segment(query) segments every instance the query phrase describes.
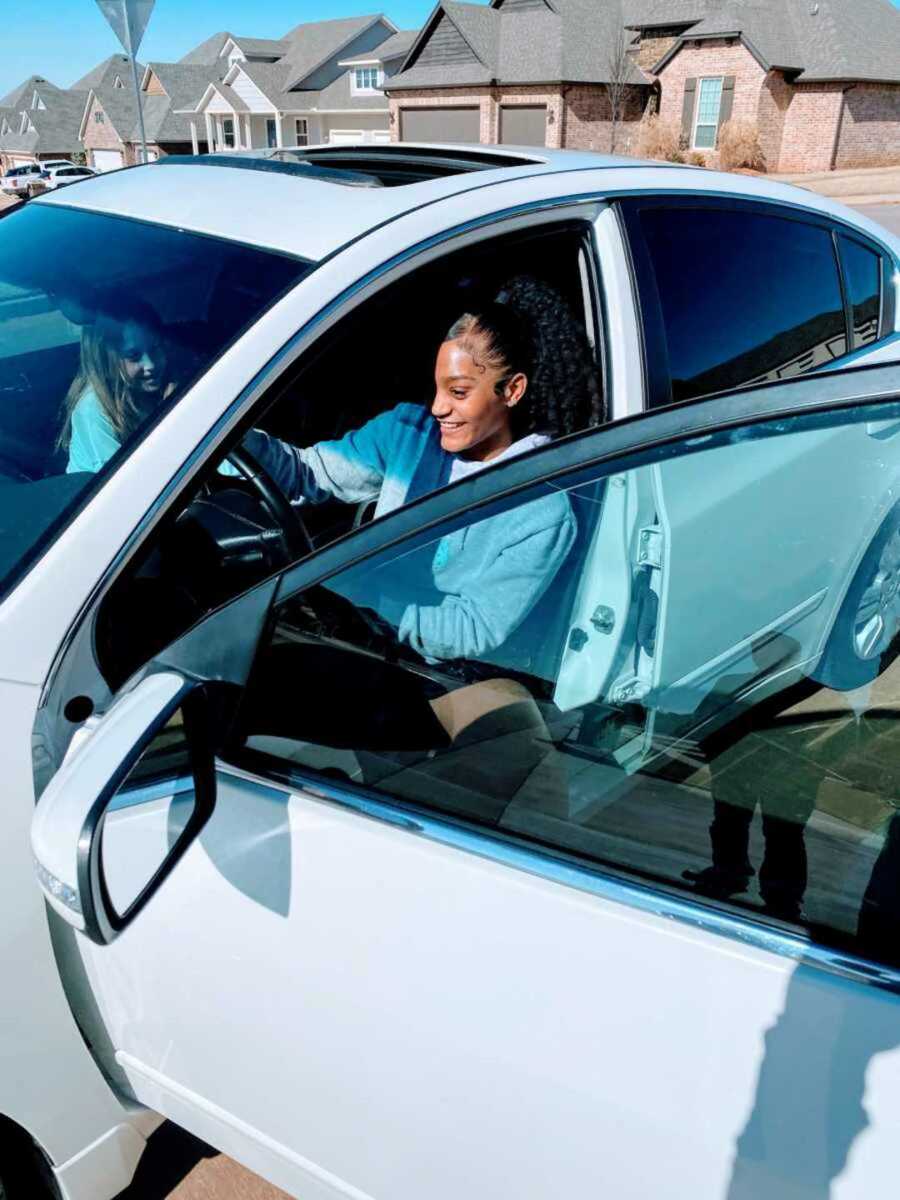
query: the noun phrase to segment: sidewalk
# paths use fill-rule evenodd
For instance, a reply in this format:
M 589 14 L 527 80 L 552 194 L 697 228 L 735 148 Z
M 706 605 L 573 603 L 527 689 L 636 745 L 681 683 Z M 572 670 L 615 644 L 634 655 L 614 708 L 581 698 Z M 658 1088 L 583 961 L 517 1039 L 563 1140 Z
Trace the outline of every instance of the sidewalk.
M 810 174 L 771 175 L 766 178 L 796 185 L 838 200 L 843 203 L 856 206 L 867 205 L 900 204 L 900 165 L 890 167 L 849 170 Z

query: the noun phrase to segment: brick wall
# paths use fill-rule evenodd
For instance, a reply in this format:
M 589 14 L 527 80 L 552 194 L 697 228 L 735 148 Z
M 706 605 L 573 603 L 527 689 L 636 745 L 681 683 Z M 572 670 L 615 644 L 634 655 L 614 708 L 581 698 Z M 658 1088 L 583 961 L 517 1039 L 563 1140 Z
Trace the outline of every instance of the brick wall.
M 765 78 L 760 91 L 757 121 L 766 168 L 771 171 L 778 170 L 782 156 L 786 118 L 795 92 L 795 88 L 788 84 L 781 73 L 773 71 Z
M 843 84 L 796 85 L 784 119 L 781 154 L 777 167 L 770 164 L 770 170 L 776 169 L 785 172 L 823 172 L 831 169 L 842 96 Z
M 132 165 L 136 162 L 132 149 L 121 141 L 119 134 L 103 109 L 99 100 L 96 96 L 91 104 L 85 125 L 84 144 L 89 164 L 93 164 L 91 150 L 116 150 L 124 153 L 124 165 Z M 99 110 L 105 119 L 99 124 L 95 119 L 95 114 Z
M 563 144 L 566 148 L 596 151 L 606 153 L 611 151 L 612 130 L 610 104 L 606 89 L 601 86 L 573 86 L 565 89 L 565 107 Z M 638 134 L 648 93 L 644 88 L 629 88 L 625 94 L 616 141 L 616 153 L 637 153 Z
M 761 95 L 767 73 L 741 42 L 735 39 L 723 40 L 686 44 L 665 67 L 658 77 L 661 85 L 660 115 L 663 120 L 681 128 L 685 82 L 689 78 L 701 78 L 707 76 L 735 76 L 735 82 L 732 118 L 757 122 Z
M 862 167 L 900 164 L 900 85 L 856 84 L 844 94 L 844 104 L 836 164 L 838 168 Z

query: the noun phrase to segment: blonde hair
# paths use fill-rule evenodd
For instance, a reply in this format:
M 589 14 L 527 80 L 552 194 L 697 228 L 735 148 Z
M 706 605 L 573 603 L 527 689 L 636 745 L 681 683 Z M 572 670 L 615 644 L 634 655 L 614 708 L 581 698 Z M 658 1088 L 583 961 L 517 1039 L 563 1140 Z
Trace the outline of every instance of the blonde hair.
M 136 402 L 123 369 L 121 353 L 116 346 L 112 328 L 99 322 L 82 327 L 79 369 L 68 391 L 64 407 L 65 416 L 58 443 L 61 449 L 68 449 L 71 438 L 73 414 L 79 402 L 89 391 L 93 391 L 117 438 L 122 443 L 131 435 L 146 414 Z M 174 389 L 174 384 L 170 382 L 163 389 L 163 398 L 169 396 Z

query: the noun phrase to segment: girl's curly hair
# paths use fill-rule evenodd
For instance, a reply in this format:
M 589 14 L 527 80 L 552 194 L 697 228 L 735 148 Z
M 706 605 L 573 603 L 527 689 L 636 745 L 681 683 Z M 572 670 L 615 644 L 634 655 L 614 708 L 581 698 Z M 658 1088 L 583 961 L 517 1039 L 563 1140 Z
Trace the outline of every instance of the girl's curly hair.
M 558 438 L 604 422 L 605 415 L 597 369 L 585 333 L 561 295 L 544 282 L 532 276 L 517 276 L 503 285 L 494 300 L 458 318 L 443 340 L 459 340 L 479 364 L 502 373 L 495 387 L 499 395 L 511 377 L 521 372 L 529 379 L 524 399 L 512 411 L 513 432 L 516 439 L 537 431 Z

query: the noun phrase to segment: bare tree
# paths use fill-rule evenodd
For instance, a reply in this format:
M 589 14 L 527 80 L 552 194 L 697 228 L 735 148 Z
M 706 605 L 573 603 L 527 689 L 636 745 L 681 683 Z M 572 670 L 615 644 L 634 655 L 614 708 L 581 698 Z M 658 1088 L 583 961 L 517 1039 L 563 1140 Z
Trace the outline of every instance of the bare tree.
M 617 34 L 613 38 L 608 49 L 606 68 L 607 81 L 604 85 L 610 107 L 610 153 L 616 153 L 620 126 L 623 121 L 632 77 L 632 61 L 629 51 L 624 27 L 619 24 Z

